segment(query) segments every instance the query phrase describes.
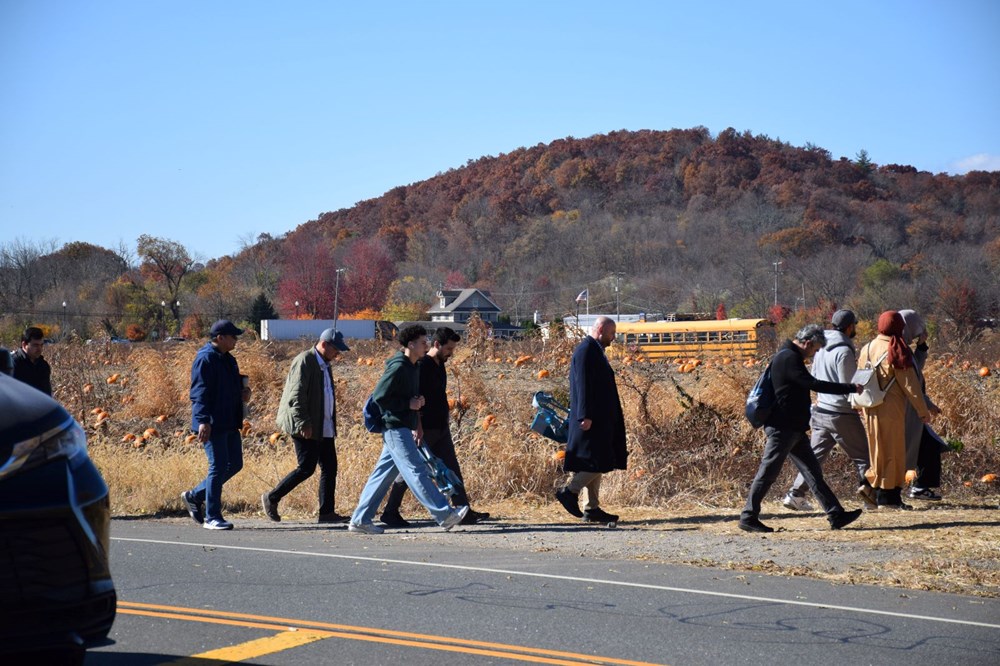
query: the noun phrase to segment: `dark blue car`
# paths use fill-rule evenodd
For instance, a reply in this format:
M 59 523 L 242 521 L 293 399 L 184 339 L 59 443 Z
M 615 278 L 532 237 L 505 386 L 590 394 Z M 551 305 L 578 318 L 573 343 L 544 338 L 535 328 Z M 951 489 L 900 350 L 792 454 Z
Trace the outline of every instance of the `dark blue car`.
M 85 433 L 71 415 L 54 399 L 6 375 L 0 373 L 0 663 L 82 663 L 86 646 L 105 641 L 116 615 L 116 594 L 109 568 L 110 509 L 107 485 L 87 454 Z

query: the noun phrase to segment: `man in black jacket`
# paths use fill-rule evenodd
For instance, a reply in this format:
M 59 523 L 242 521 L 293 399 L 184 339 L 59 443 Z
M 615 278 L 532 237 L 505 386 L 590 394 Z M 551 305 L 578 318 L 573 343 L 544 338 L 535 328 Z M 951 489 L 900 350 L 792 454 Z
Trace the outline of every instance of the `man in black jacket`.
M 857 391 L 861 388 L 850 384 L 821 381 L 811 375 L 805 365 L 805 360 L 812 358 L 826 343 L 824 331 L 819 325 L 807 325 L 797 332 L 794 340 L 787 340 L 771 360 L 771 377 L 776 397 L 775 406 L 765 424 L 767 440 L 762 458 L 739 522 L 739 529 L 751 532 L 774 532 L 773 528 L 767 526 L 758 519 L 762 500 L 776 479 L 789 454 L 826 514 L 832 529 L 839 529 L 851 523 L 861 515 L 861 510 L 845 511 L 823 478 L 821 466 L 812 450 L 806 432 L 809 426 L 811 401 L 810 391 L 822 393 L 847 394 Z
M 20 349 L 14 352 L 13 356 L 14 364 L 13 377 L 39 390 L 48 395 L 52 396 L 51 375 L 51 368 L 42 354 L 44 346 L 44 334 L 41 328 L 35 327 L 27 327 L 22 335 Z

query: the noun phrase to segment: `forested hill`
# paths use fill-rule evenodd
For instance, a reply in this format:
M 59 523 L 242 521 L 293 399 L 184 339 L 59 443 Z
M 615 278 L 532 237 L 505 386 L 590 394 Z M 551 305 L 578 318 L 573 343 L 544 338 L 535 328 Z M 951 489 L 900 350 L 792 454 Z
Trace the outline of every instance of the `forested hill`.
M 201 335 L 210 322 L 222 317 L 251 324 L 272 316 L 331 318 L 335 312 L 396 320 L 422 319 L 439 288 L 486 288 L 512 321 L 530 321 L 535 311 L 546 321 L 577 311 L 576 295 L 588 288 L 590 311 L 657 312 L 725 310 L 729 316 L 761 316 L 795 310 L 803 320 L 820 320 L 837 306 L 851 307 L 870 320 L 884 309 L 910 307 L 954 325 L 960 337 L 971 337 L 979 320 L 997 317 L 1000 294 L 1000 172 L 973 172 L 960 177 L 920 172 L 910 166 L 874 164 L 864 152 L 835 160 L 820 146 L 795 147 L 770 138 L 727 130 L 714 137 L 704 127 L 687 130 L 620 132 L 580 139 L 569 138 L 469 162 L 464 166 L 305 223 L 284 236 L 248 240 L 241 252 L 198 265 L 180 243 L 146 234 L 139 237 L 135 254 L 72 242 L 59 249 L 15 241 L 0 244 L 0 335 L 12 339 L 30 322 L 48 326 L 53 335 L 73 329 L 82 336 L 120 334 L 135 339 L 172 334 Z
M 769 138 L 727 129 L 714 138 L 704 127 L 687 130 L 618 132 L 581 139 L 567 139 L 470 161 L 467 165 L 308 222 L 290 234 L 288 240 L 323 237 L 339 245 L 352 238 L 379 238 L 398 263 L 398 277 L 411 276 L 422 283 L 457 282 L 491 288 L 506 309 L 521 316 L 536 309 L 551 317 L 572 309 L 574 295 L 589 285 L 594 307 L 613 302 L 616 283 L 629 309 L 714 311 L 722 302 L 730 314 L 761 315 L 773 304 L 777 269 L 777 302 L 791 308 L 849 304 L 871 317 L 886 307 L 912 307 L 956 317 L 956 304 L 980 314 L 996 309 L 1000 252 L 1000 172 L 973 172 L 963 176 L 934 175 L 905 165 L 873 163 L 862 149 L 854 159 L 832 159 L 828 151 L 816 146 L 797 147 Z

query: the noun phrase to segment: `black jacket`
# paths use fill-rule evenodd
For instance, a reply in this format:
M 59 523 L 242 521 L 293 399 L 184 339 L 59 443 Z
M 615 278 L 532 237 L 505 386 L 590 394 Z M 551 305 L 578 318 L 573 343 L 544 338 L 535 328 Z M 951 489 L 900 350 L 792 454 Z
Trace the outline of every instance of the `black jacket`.
M 811 400 L 810 391 L 822 393 L 843 394 L 853 393 L 855 389 L 852 384 L 829 382 L 818 380 L 810 374 L 805 365 L 802 351 L 791 340 L 787 340 L 771 360 L 771 378 L 776 396 L 776 404 L 764 425 L 782 430 L 792 430 L 804 432 L 809 428 Z
M 607 472 L 617 469 L 626 469 L 627 453 L 625 425 L 614 373 L 598 341 L 588 335 L 576 348 L 573 354 L 570 371 L 570 408 L 568 438 L 564 468 L 567 472 Z M 583 418 L 591 418 L 592 424 L 588 431 L 584 431 L 579 427 Z
M 51 369 L 44 357 L 40 357 L 37 361 L 33 362 L 22 349 L 18 349 L 12 354 L 14 362 L 13 377 L 51 396 L 52 392 L 51 381 Z
M 420 372 L 420 394 L 425 398 L 425 403 L 421 411 L 421 423 L 424 430 L 436 430 L 448 428 L 449 420 L 449 409 L 447 399 L 447 374 L 445 362 L 438 362 L 435 357 L 424 355 L 417 364 Z

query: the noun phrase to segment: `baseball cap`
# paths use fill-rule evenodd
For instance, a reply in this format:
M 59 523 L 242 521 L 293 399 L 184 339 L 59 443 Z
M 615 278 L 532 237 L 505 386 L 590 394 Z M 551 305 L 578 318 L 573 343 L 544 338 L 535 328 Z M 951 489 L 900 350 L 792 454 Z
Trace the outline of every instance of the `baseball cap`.
M 852 324 L 857 324 L 857 319 L 855 314 L 853 311 L 846 309 L 841 309 L 834 312 L 831 318 L 831 323 L 836 329 L 841 330 Z
M 216 337 L 220 335 L 231 335 L 238 336 L 243 334 L 244 330 L 237 327 L 229 320 L 219 320 L 213 324 L 210 330 L 210 337 Z
M 343 335 L 334 328 L 327 328 L 320 334 L 320 341 L 323 342 L 331 343 L 339 350 L 343 352 L 349 351 L 349 348 L 344 341 Z

